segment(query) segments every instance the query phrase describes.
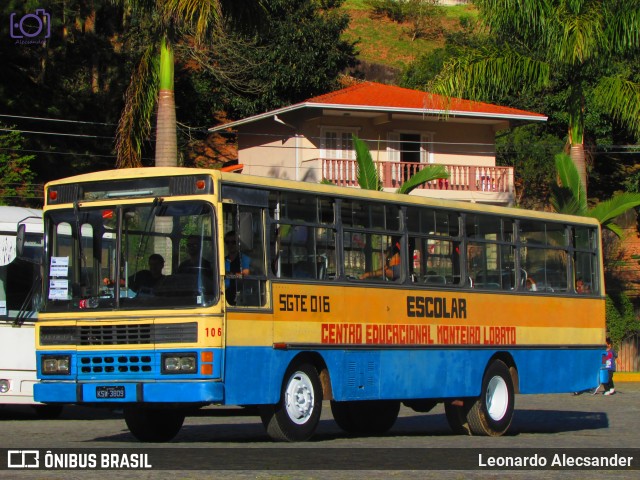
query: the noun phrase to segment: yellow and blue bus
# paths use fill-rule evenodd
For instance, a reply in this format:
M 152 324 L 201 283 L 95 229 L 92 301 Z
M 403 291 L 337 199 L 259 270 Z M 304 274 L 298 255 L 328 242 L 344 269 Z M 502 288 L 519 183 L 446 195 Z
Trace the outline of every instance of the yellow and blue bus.
M 37 327 L 37 400 L 42 402 L 120 406 L 130 432 L 141 441 L 166 441 L 177 435 L 189 410 L 210 404 L 254 407 L 272 439 L 298 442 L 312 437 L 326 399 L 339 426 L 349 433 L 382 433 L 394 426 L 401 404 L 424 413 L 442 402 L 453 432 L 480 435 L 501 435 L 507 431 L 513 418 L 515 394 L 572 392 L 595 387 L 605 338 L 604 289 L 600 225 L 593 219 L 204 170 L 177 168 L 145 168 L 98 172 L 52 182 L 46 185 L 44 281 L 44 300 Z

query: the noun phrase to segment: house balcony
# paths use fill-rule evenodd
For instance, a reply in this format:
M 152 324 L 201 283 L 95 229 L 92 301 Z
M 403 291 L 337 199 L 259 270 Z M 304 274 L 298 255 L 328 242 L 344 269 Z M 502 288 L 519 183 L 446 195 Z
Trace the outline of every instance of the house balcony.
M 449 179 L 441 179 L 427 182 L 416 189 L 414 194 L 438 198 L 481 202 L 508 205 L 512 204 L 514 199 L 514 172 L 513 167 L 443 164 L 449 175 Z M 423 168 L 434 164 L 383 161 L 375 163 L 377 169 L 385 190 L 394 191 L 398 188 L 409 178 Z M 357 160 L 333 159 L 321 159 L 322 167 L 322 176 L 336 185 L 350 187 L 358 187 L 357 176 Z

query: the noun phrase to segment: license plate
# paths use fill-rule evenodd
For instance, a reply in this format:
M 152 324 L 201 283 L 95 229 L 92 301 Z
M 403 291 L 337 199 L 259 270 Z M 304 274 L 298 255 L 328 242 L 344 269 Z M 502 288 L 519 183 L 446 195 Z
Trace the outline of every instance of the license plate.
M 125 386 L 96 386 L 96 397 L 99 399 L 120 399 L 125 398 Z

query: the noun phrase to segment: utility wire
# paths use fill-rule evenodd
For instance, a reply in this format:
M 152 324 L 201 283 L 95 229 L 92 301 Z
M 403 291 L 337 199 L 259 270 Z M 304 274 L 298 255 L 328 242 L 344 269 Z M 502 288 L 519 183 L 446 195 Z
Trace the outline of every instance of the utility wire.
M 113 140 L 113 137 L 109 136 L 101 136 L 81 134 L 73 134 L 54 132 L 29 131 L 25 130 L 7 129 L 0 128 L 0 131 L 10 132 L 15 133 L 15 132 L 19 133 L 36 134 L 58 136 L 64 136 L 86 138 L 102 138 L 109 139 Z
M 0 114 L 0 117 L 6 118 L 23 119 L 41 121 L 57 122 L 74 123 L 78 124 L 99 125 L 103 125 L 114 126 L 118 124 L 98 122 L 83 121 L 62 119 L 38 117 L 21 116 L 4 114 Z

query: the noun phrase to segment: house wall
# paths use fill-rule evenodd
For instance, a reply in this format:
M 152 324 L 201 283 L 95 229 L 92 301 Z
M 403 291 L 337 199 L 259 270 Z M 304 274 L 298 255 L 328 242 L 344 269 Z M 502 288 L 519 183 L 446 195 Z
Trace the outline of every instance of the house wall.
M 432 158 L 434 163 L 453 165 L 480 166 L 495 166 L 495 133 L 492 125 L 457 122 L 453 119 L 443 121 L 427 118 L 416 121 L 406 120 L 395 120 L 386 122 L 382 119 L 363 118 L 352 115 L 338 116 L 321 116 L 309 119 L 297 118 L 287 118 L 288 127 L 270 118 L 239 127 L 238 146 L 239 163 L 244 165 L 244 173 L 275 178 L 317 182 L 322 181 L 322 164 L 321 160 L 322 132 L 325 127 L 344 128 L 353 128 L 359 137 L 367 140 L 374 161 L 387 161 L 389 157 L 387 151 L 387 140 L 389 132 L 429 134 L 433 135 Z M 460 200 L 507 204 L 513 201 L 512 194 L 495 192 L 466 192 L 450 190 L 446 191 L 422 191 L 415 194 Z

